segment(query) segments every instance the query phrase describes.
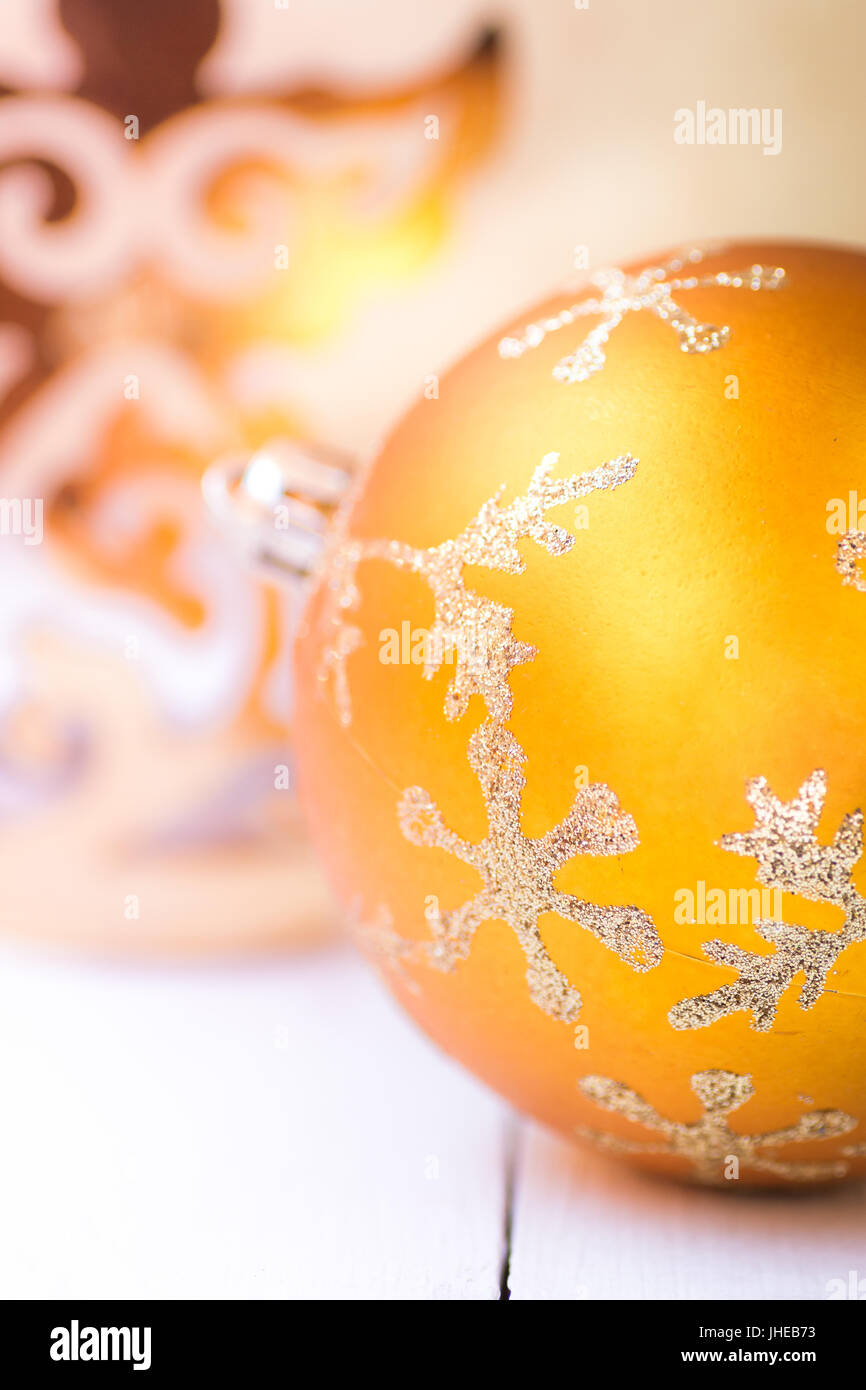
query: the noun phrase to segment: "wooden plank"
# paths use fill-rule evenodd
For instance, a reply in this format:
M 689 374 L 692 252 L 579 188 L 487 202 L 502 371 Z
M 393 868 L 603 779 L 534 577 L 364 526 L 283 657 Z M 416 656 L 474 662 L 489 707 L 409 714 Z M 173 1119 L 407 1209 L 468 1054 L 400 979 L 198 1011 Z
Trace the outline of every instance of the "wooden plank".
M 615 1159 L 571 1144 L 535 1126 L 526 1126 L 518 1155 L 508 1284 L 513 1299 L 781 1299 L 818 1300 L 827 1298 L 836 1279 L 853 1288 L 860 1278 L 866 1295 L 866 1211 L 861 1186 L 763 1195 L 694 1189 L 639 1174 Z
M 252 1297 L 498 1299 L 504 1228 L 503 1106 L 430 1046 L 403 1018 L 361 961 L 342 951 L 263 964 L 179 969 L 91 966 L 23 957 L 5 950 L 0 958 L 0 1109 L 4 1117 L 0 1164 L 0 1297 Z

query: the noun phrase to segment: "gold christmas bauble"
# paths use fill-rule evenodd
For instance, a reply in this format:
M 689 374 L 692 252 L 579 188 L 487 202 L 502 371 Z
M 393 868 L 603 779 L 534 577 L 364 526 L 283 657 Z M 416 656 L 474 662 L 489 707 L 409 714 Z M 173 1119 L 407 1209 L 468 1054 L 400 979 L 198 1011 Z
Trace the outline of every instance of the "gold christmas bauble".
M 798 1184 L 866 1171 L 866 874 L 862 860 L 866 765 L 866 501 L 859 497 L 866 427 L 866 256 L 808 244 L 743 244 L 656 259 L 593 277 L 585 289 L 551 299 L 460 362 L 404 419 L 364 477 L 333 538 L 296 647 L 301 794 L 333 885 L 402 1004 L 428 1034 L 519 1107 L 551 1125 L 649 1167 L 702 1181 Z

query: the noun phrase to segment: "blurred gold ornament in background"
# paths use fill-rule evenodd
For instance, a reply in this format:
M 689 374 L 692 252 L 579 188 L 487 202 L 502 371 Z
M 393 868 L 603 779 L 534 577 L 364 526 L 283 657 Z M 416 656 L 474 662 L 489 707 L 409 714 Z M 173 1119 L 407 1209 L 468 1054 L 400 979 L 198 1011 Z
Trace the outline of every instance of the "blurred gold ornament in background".
M 0 487 L 4 498 L 41 500 L 43 543 L 8 534 L 0 540 L 0 835 L 4 864 L 0 925 L 6 931 L 114 950 L 172 951 L 227 950 L 318 937 L 331 921 L 329 901 L 311 859 L 294 799 L 287 647 L 294 602 L 250 576 L 225 550 L 200 507 L 199 476 L 214 454 L 254 447 L 275 432 L 292 438 L 309 430 L 311 397 L 321 400 L 332 355 L 360 314 L 374 324 L 376 304 L 412 290 L 448 244 L 464 186 L 496 149 L 501 105 L 501 51 L 461 6 L 400 62 L 387 35 L 356 56 L 354 76 L 317 63 L 310 13 L 281 14 L 278 51 L 244 4 L 141 5 L 66 0 L 34 10 L 13 4 L 0 53 L 0 77 L 12 89 L 0 102 Z M 389 393 L 358 364 L 358 395 Z M 428 113 L 436 112 L 434 138 L 424 138 Z M 342 402 L 343 426 L 351 427 L 352 402 Z

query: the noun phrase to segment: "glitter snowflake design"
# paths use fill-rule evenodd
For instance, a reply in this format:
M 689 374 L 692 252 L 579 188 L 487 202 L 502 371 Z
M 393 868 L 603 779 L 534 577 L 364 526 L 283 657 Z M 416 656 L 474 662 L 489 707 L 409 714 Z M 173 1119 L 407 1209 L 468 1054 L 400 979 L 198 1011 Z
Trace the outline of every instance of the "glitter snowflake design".
M 817 770 L 805 781 L 791 803 L 780 802 L 762 777 L 748 783 L 747 800 L 754 809 L 756 825 L 750 833 L 724 835 L 721 848 L 756 859 L 759 884 L 839 907 L 846 917 L 838 931 L 813 930 L 778 921 L 761 921 L 755 926 L 758 934 L 775 948 L 770 954 L 753 953 L 717 939 L 703 944 L 703 951 L 712 962 L 737 970 L 739 979 L 710 993 L 681 1001 L 667 1015 L 675 1029 L 703 1028 L 732 1013 L 751 1010 L 754 1029 L 767 1032 L 773 1025 L 780 999 L 798 975 L 806 977 L 798 1000 L 803 1011 L 812 1008 L 825 991 L 829 974 L 843 951 L 852 944 L 866 940 L 866 903 L 851 882 L 852 871 L 863 853 L 863 814 L 858 809 L 844 818 L 831 844 L 819 843 L 816 832 L 826 795 L 826 774 Z
M 638 461 L 626 455 L 586 473 L 555 480 L 550 473 L 559 456 L 549 453 L 536 470 L 525 493 L 506 506 L 500 503 L 501 492 L 483 504 L 476 517 L 457 538 L 425 550 L 392 541 L 347 541 L 336 549 L 330 572 L 330 608 L 325 618 L 331 634 L 319 674 L 333 678 L 339 718 L 346 725 L 351 720 L 346 659 L 361 643 L 361 633 L 346 617 L 361 602 L 356 572 L 361 561 L 376 558 L 421 575 L 435 599 L 431 652 L 423 672 L 430 679 L 450 650 L 456 656 L 455 673 L 445 693 L 445 715 L 452 720 L 462 717 L 473 694 L 481 697 L 489 718 L 469 737 L 468 761 L 481 786 L 489 832 L 479 844 L 469 844 L 448 828 L 442 813 L 427 791 L 414 786 L 403 792 L 396 811 L 404 838 L 420 847 L 442 849 L 475 868 L 482 879 L 481 891 L 457 909 L 427 911 L 431 941 L 407 941 L 396 933 L 385 908 L 360 934 L 368 947 L 405 978 L 407 962 L 449 971 L 469 955 L 477 927 L 486 920 L 503 921 L 514 931 L 527 962 L 527 983 L 532 1002 L 558 1021 L 574 1022 L 581 1008 L 581 996 L 549 956 L 537 924 L 542 913 L 553 912 L 589 931 L 636 971 L 657 966 L 664 950 L 652 920 L 635 906 L 601 906 L 558 891 L 553 882 L 556 872 L 577 854 L 616 855 L 633 851 L 638 845 L 637 827 L 608 786 L 597 782 L 578 790 L 566 819 L 538 840 L 526 837 L 521 830 L 525 753 L 505 724 L 513 708 L 508 676 L 515 666 L 533 660 L 536 649 L 513 636 L 513 610 L 467 587 L 463 572 L 468 564 L 518 575 L 526 568 L 517 543 L 529 539 L 558 557 L 572 548 L 576 537 L 546 518 L 547 511 L 596 490 L 615 488 L 632 478 Z
M 420 994 L 420 987 L 406 969 L 408 963 L 417 962 L 419 958 L 419 944 L 402 937 L 395 930 L 391 911 L 381 903 L 372 918 L 365 920 L 360 900 L 356 898 L 348 913 L 348 923 L 351 933 L 361 948 L 382 961 L 405 986 L 411 994 Z
M 506 336 L 499 342 L 499 355 L 506 359 L 517 359 L 544 342 L 549 335 L 588 317 L 598 317 L 602 321 L 589 331 L 576 350 L 561 358 L 552 371 L 555 380 L 567 384 L 584 381 L 604 367 L 606 342 L 627 314 L 647 310 L 673 329 L 681 350 L 687 353 L 706 353 L 724 347 L 730 336 L 730 327 L 699 322 L 680 306 L 673 296 L 685 291 L 708 287 L 773 291 L 783 284 L 786 272 L 781 267 L 769 268 L 756 264 L 742 270 L 703 275 L 681 273 L 703 262 L 704 252 L 692 250 L 662 265 L 643 269 L 633 277 L 616 268 L 593 273 L 589 282 L 602 293 L 575 303 L 552 316 L 530 324 L 518 334 Z
M 866 577 L 860 567 L 860 562 L 866 558 L 866 532 L 851 529 L 840 538 L 837 549 L 836 568 L 842 579 L 844 584 L 852 586 L 862 592 L 866 592 Z
M 592 471 L 558 480 L 550 476 L 559 454 L 550 453 L 540 462 L 525 493 L 506 506 L 500 505 L 501 491 L 487 501 L 459 537 L 425 550 L 396 541 L 352 539 L 337 546 L 330 560 L 325 624 L 330 634 L 320 662 L 319 678 L 325 684 L 332 681 L 339 722 L 346 727 L 351 723 L 351 701 L 347 667 L 348 657 L 362 645 L 362 632 L 349 618 L 362 601 L 356 572 L 363 561 L 379 560 L 419 575 L 429 587 L 436 605 L 423 677 L 430 680 L 448 656 L 455 656 L 455 673 L 445 695 L 445 715 L 451 720 L 462 717 L 473 694 L 481 695 L 490 716 L 503 723 L 510 715 L 513 700 L 507 678 L 514 667 L 535 658 L 535 648 L 516 639 L 512 631 L 513 610 L 468 588 L 462 574 L 467 564 L 516 575 L 526 569 L 517 542 L 530 538 L 554 556 L 562 556 L 574 546 L 574 535 L 544 518 L 548 510 L 600 490 L 615 488 L 632 478 L 638 461 L 627 455 L 610 460 Z
M 786 1128 L 757 1134 L 745 1134 L 731 1129 L 727 1117 L 746 1103 L 755 1093 L 751 1077 L 724 1070 L 708 1070 L 694 1074 L 689 1081 L 705 1112 L 695 1123 L 680 1123 L 662 1116 L 636 1092 L 613 1079 L 591 1075 L 578 1082 L 582 1093 L 604 1110 L 619 1115 L 660 1135 L 659 1141 L 630 1141 L 582 1127 L 576 1133 L 608 1151 L 626 1155 L 672 1155 L 689 1160 L 699 1181 L 716 1185 L 726 1180 L 725 1171 L 732 1158 L 745 1167 L 796 1182 L 840 1178 L 846 1175 L 848 1165 L 841 1161 L 808 1162 L 778 1158 L 766 1152 L 789 1144 L 831 1139 L 849 1133 L 859 1122 L 840 1110 L 811 1111 Z
M 513 930 L 527 960 L 526 976 L 531 1000 L 558 1021 L 573 1022 L 580 1015 L 581 997 L 548 955 L 537 924 L 542 913 L 552 912 L 586 929 L 634 969 L 642 972 L 659 964 L 663 949 L 654 925 L 647 914 L 632 906 L 601 906 L 558 891 L 553 882 L 557 870 L 578 854 L 617 855 L 635 850 L 639 840 L 633 818 L 622 812 L 614 793 L 602 783 L 579 787 L 567 817 L 540 839 L 526 838 L 520 827 L 522 796 L 526 783 L 522 768 L 526 756 L 514 736 L 494 721 L 486 721 L 469 739 L 468 759 L 482 790 L 488 821 L 488 835 L 478 844 L 469 844 L 449 829 L 439 808 L 426 791 L 416 786 L 404 792 L 397 811 L 403 835 L 414 845 L 443 849 L 479 872 L 483 889 L 456 910 L 427 912 L 433 940 L 416 946 L 415 957 L 446 972 L 468 956 L 477 927 L 486 920 L 505 921 Z M 382 943 L 378 945 L 405 961 L 407 943 L 398 939 Z

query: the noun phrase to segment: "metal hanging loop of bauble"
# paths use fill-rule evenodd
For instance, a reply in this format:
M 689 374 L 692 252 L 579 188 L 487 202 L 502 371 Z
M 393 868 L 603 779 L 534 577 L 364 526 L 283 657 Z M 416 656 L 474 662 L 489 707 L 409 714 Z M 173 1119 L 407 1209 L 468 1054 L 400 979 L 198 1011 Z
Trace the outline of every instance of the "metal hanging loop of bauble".
M 203 475 L 202 490 L 210 512 L 250 564 L 268 577 L 292 584 L 306 580 L 316 566 L 335 512 L 344 498 L 355 471 L 347 456 L 324 446 L 277 437 L 250 455 L 231 455 L 214 463 Z

